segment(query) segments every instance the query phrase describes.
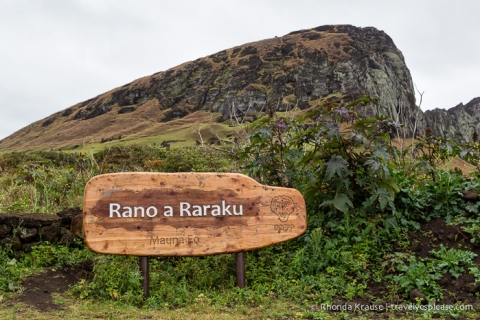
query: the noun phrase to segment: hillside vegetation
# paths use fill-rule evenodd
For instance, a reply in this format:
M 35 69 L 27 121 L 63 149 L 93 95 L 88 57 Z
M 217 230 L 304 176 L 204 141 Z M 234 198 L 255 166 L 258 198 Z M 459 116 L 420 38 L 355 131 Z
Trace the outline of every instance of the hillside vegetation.
M 44 268 L 58 268 L 92 262 L 91 275 L 72 286 L 62 316 L 73 314 L 76 303 L 98 305 L 87 317 L 100 316 L 102 307 L 108 304 L 129 311 L 152 317 L 174 317 L 171 310 L 204 318 L 243 318 L 322 319 L 350 317 L 353 312 L 362 319 L 411 317 L 478 317 L 476 311 L 461 310 L 461 306 L 480 306 L 480 203 L 477 192 L 480 187 L 480 150 L 477 134 L 471 143 L 462 145 L 434 136 L 427 128 L 425 138 L 412 144 L 392 143 L 392 137 L 402 125 L 383 117 L 367 117 L 358 111 L 368 104 L 377 104 L 376 98 L 363 97 L 327 102 L 297 117 L 268 111 L 248 127 L 231 128 L 231 140 L 195 147 L 169 148 L 159 143 L 115 145 L 93 153 L 86 148 L 81 152 L 4 153 L 0 158 L 0 211 L 52 213 L 71 206 L 81 206 L 85 183 L 95 175 L 112 172 L 133 171 L 182 172 L 243 172 L 264 184 L 296 188 L 303 194 L 307 205 L 308 231 L 297 239 L 246 253 L 247 287 L 242 289 L 235 287 L 234 255 L 220 255 L 201 257 L 162 257 L 151 259 L 150 298 L 143 302 L 137 257 L 94 255 L 80 242 L 70 249 L 54 244 L 42 243 L 30 253 L 14 254 L 6 243 L 0 253 L 0 297 L 7 300 L 21 293 L 22 280 Z M 408 313 L 392 310 L 377 312 L 380 306 L 403 304 L 425 308 Z M 469 174 L 453 167 L 455 161 L 469 162 Z M 426 308 L 435 304 L 457 306 L 451 310 L 436 310 Z M 221 127 L 202 132 L 203 140 L 209 139 L 207 131 L 214 136 Z M 347 310 L 356 304 L 376 310 Z M 330 306 L 347 306 L 343 312 L 333 312 Z

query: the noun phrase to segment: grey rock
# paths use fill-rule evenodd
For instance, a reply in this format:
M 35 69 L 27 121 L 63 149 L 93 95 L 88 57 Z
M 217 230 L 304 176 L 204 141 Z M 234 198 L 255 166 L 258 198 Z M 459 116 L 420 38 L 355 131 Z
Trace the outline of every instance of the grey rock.
M 55 215 L 34 213 L 22 214 L 0 214 L 0 224 L 4 224 L 13 228 L 22 227 L 32 228 L 36 228 L 47 225 L 50 225 L 61 220 L 61 218 Z
M 474 130 L 480 131 L 480 97 L 447 110 L 439 109 L 423 112 L 416 104 L 412 79 L 402 53 L 386 33 L 373 27 L 361 28 L 349 25 L 327 25 L 314 28 L 292 32 L 284 36 L 250 43 L 231 48 L 134 81 L 54 114 L 27 127 L 0 141 L 0 149 L 7 150 L 30 146 L 30 141 L 35 140 L 35 146 L 52 143 L 38 135 L 47 125 L 50 132 L 61 131 L 57 138 L 57 144 L 68 145 L 75 141 L 81 141 L 95 133 L 98 141 L 104 132 L 117 135 L 118 120 L 112 114 L 121 114 L 125 117 L 141 113 L 153 122 L 162 123 L 181 118 L 198 111 L 220 113 L 215 120 L 221 122 L 229 119 L 252 120 L 256 112 L 268 110 L 286 111 L 295 108 L 304 109 L 336 97 L 350 95 L 357 97 L 361 94 L 379 97 L 379 104 L 365 106 L 361 111 L 367 115 L 384 115 L 404 126 L 391 134 L 409 138 L 414 133 L 423 136 L 428 125 L 432 128 L 434 135 L 456 139 L 462 142 L 469 141 Z M 152 132 L 144 117 L 138 117 L 138 123 L 129 123 L 138 130 L 136 134 Z M 94 126 L 70 124 L 88 121 Z M 67 122 L 70 129 L 67 134 L 63 129 Z M 101 117 L 110 121 L 96 121 Z
M 67 208 L 61 211 L 56 213 L 57 216 L 61 217 L 62 224 L 70 225 L 68 224 L 70 224 L 73 217 L 79 214 L 82 214 L 82 210 L 79 209 L 81 208 L 75 207 L 71 208 Z
M 415 96 L 410 72 L 405 63 L 403 55 L 386 33 L 373 27 L 361 28 L 349 25 L 328 25 L 315 28 L 293 32 L 284 36 L 250 43 L 216 53 L 133 82 L 54 114 L 30 126 L 1 141 L 0 146 L 4 149 L 19 147 L 17 139 L 27 139 L 38 130 L 42 130 L 42 126 L 47 120 L 49 130 L 54 131 L 68 121 L 83 122 L 101 117 L 108 118 L 112 115 L 142 108 L 143 112 L 147 112 L 146 101 L 151 101 L 152 108 L 148 114 L 158 122 L 165 122 L 183 117 L 200 110 L 222 114 L 217 121 L 233 118 L 253 117 L 256 112 L 269 109 L 283 111 L 295 108 L 304 109 L 336 96 L 341 96 L 366 94 L 380 97 L 378 106 L 368 105 L 362 111 L 368 115 L 385 115 L 397 122 L 405 124 L 405 134 L 411 134 L 417 120 L 417 130 L 420 134 L 425 128 L 422 111 L 415 103 Z M 74 137 L 82 139 L 92 133 L 75 129 L 58 136 L 58 142 L 62 143 Z M 101 125 L 96 131 L 105 131 L 116 122 L 100 121 Z M 138 129 L 147 128 L 147 124 L 141 124 Z
M 426 125 L 432 128 L 432 133 L 436 136 L 455 139 L 460 142 L 470 142 L 472 139 L 473 130 L 480 131 L 480 97 L 478 97 L 473 99 L 465 105 L 461 103 L 454 107 L 447 110 L 443 109 L 435 109 L 426 111 L 424 116 Z

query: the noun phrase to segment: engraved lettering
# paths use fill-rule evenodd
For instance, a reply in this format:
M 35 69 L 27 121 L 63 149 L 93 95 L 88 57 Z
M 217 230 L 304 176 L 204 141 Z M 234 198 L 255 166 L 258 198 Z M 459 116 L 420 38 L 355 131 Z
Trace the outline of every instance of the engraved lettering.
M 134 216 L 135 218 L 139 216 L 138 215 L 137 212 L 139 211 L 141 212 L 141 216 L 143 219 L 144 215 L 144 208 L 142 207 L 134 207 Z
M 212 205 L 212 209 L 211 214 L 213 216 L 219 216 L 221 214 L 220 211 L 220 206 L 218 205 Z
M 164 206 L 164 216 L 167 217 L 172 217 L 173 215 L 173 207 L 169 206 Z
M 229 204 L 226 208 L 225 206 L 225 202 L 226 201 L 222 200 L 222 215 L 225 216 L 225 213 L 228 213 L 228 215 L 232 215 L 232 213 L 228 210 L 230 210 L 230 206 Z
M 123 209 L 127 209 L 123 212 L 122 217 L 127 218 L 131 218 L 132 216 L 132 209 L 133 208 L 127 206 L 123 207 Z
M 198 205 L 194 205 L 193 208 L 192 215 L 195 216 L 202 216 L 202 207 Z
M 151 206 L 146 209 L 146 215 L 151 218 L 155 217 L 158 213 L 158 211 L 156 207 L 152 206 Z M 150 213 L 150 211 L 153 211 L 153 213 Z
M 237 212 L 237 205 L 233 205 L 233 214 L 236 215 L 243 215 L 243 206 L 241 205 L 239 205 L 239 212 Z
M 279 233 L 283 231 L 285 232 L 292 231 L 294 229 L 295 225 L 293 224 L 275 224 L 274 226 L 274 230 L 278 231 Z
M 159 236 L 154 237 L 150 237 L 150 245 L 155 245 L 159 244 L 163 245 L 176 246 L 186 244 L 198 244 L 200 241 L 199 237 L 193 236 L 194 235 L 189 235 L 186 237 L 168 237 L 164 238 L 164 237 L 160 238 Z
M 121 207 L 120 204 L 114 203 L 110 203 L 109 210 L 109 217 L 111 218 L 113 217 L 113 213 L 116 213 L 117 217 L 121 218 L 120 212 L 118 211 L 120 208 Z M 115 209 L 112 207 L 116 206 L 116 208 Z
M 187 202 L 180 202 L 180 216 L 184 217 L 184 213 L 185 213 L 189 216 L 191 216 L 191 214 L 189 210 L 190 208 L 190 204 Z

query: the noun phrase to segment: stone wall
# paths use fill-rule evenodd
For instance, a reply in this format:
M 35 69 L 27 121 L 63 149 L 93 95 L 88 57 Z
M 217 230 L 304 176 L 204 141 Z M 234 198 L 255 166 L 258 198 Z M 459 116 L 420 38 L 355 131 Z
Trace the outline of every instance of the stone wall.
M 41 241 L 47 241 L 51 243 L 58 243 L 67 245 L 72 244 L 75 238 L 83 238 L 82 225 L 82 211 L 78 208 L 68 208 L 55 214 L 40 214 L 34 213 L 12 214 L 6 214 L 0 213 L 0 246 L 3 247 L 9 243 L 14 251 L 19 251 L 30 252 L 31 248 Z

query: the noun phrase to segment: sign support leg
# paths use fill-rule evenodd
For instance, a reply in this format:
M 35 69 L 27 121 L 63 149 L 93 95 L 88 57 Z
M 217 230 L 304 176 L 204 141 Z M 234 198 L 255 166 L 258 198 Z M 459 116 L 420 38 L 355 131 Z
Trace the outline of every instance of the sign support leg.
M 144 299 L 148 299 L 149 297 L 149 259 L 147 256 L 143 256 L 141 257 L 140 258 L 140 265 L 142 280 L 142 285 L 144 293 Z
M 245 268 L 244 257 L 244 253 L 243 251 L 235 254 L 236 274 L 236 285 L 241 288 L 245 288 Z

